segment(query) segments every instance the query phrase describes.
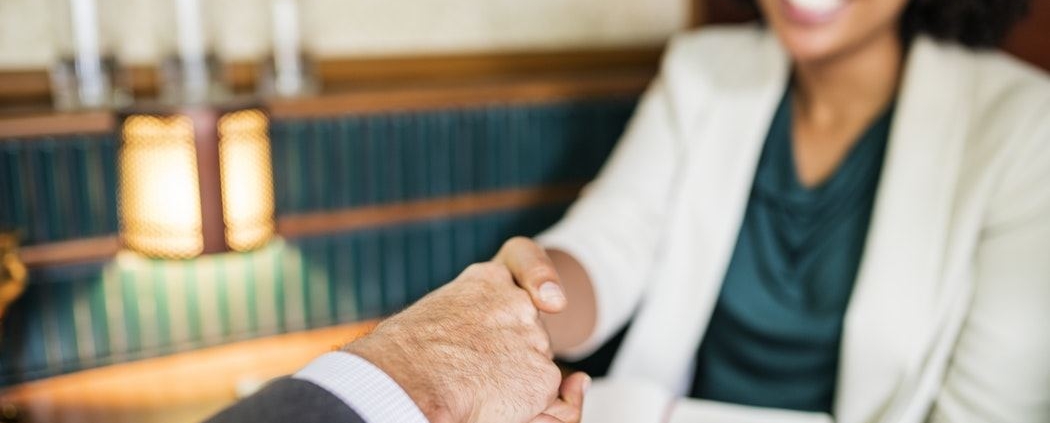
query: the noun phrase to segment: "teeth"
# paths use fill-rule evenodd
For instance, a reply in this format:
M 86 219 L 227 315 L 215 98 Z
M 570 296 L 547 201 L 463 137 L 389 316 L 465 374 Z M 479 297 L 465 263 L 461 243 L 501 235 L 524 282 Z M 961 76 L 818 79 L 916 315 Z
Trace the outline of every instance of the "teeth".
M 811 13 L 815 13 L 817 14 L 830 12 L 837 8 L 845 2 L 845 0 L 788 0 L 793 6 Z

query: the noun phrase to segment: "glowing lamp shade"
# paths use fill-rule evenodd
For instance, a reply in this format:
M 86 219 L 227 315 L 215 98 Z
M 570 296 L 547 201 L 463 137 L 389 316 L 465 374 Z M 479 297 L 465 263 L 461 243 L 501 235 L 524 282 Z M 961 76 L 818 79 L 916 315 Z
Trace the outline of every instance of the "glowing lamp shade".
M 120 143 L 118 155 L 121 240 L 127 248 L 154 258 L 183 259 L 205 254 L 230 251 L 248 251 L 265 245 L 275 233 L 273 181 L 267 115 L 259 108 L 227 110 L 197 108 L 165 112 L 124 113 L 120 119 Z

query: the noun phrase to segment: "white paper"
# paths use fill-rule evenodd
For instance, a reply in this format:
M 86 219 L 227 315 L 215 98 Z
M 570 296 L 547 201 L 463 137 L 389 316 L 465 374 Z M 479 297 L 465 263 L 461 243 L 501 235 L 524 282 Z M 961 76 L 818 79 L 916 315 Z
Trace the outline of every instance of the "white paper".
M 652 383 L 642 381 L 615 379 L 600 379 L 594 381 L 587 393 L 584 402 L 582 421 L 590 423 L 662 423 L 669 412 L 673 401 L 673 395 Z
M 822 413 L 816 413 L 777 409 L 746 406 L 712 401 L 685 398 L 677 400 L 670 414 L 669 423 L 707 423 L 711 422 L 726 423 L 832 423 L 833 421 L 829 415 Z
M 687 398 L 676 398 L 673 394 L 654 384 L 643 380 L 621 379 L 600 379 L 594 381 L 584 400 L 582 421 L 586 423 L 834 423 L 828 414 L 746 406 L 712 401 Z

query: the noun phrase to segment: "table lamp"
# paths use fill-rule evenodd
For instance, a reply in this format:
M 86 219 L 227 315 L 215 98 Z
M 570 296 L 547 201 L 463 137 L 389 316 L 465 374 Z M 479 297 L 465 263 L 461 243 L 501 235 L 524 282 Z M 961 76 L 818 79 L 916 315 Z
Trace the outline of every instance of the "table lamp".
M 215 106 L 160 106 L 150 109 L 139 106 L 118 115 L 118 173 L 119 215 L 122 244 L 129 249 L 153 258 L 184 259 L 204 254 L 232 251 L 248 251 L 264 245 L 275 234 L 273 177 L 267 113 L 258 106 L 225 107 Z

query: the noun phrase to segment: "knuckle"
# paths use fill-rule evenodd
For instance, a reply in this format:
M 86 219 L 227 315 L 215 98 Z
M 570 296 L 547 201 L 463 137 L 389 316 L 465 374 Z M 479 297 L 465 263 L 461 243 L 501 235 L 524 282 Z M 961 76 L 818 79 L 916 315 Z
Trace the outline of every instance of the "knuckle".
M 501 263 L 490 262 L 491 267 L 489 270 L 493 279 L 498 280 L 512 282 L 513 280 L 512 274 L 507 266 Z
M 534 321 L 538 315 L 535 309 L 531 304 L 516 301 L 511 305 L 510 312 L 514 317 L 514 322 L 517 326 L 526 328 L 526 330 L 531 331 L 533 330 Z
M 465 268 L 462 274 L 470 274 L 470 275 L 482 273 L 483 271 L 483 267 L 482 263 L 472 263 Z
M 510 298 L 509 305 L 513 313 L 521 318 L 526 323 L 533 325 L 539 314 L 535 307 L 532 303 L 531 298 L 525 291 L 515 288 L 515 292 L 510 293 Z
M 531 239 L 523 236 L 514 236 L 507 240 L 503 245 L 504 248 L 511 249 L 517 249 L 523 247 L 529 246 L 533 243 Z
M 543 386 L 549 387 L 553 387 L 554 392 L 556 393 L 561 384 L 561 373 L 558 367 L 551 361 L 545 358 L 543 360 L 544 364 L 540 375 Z
M 545 355 L 549 356 L 551 352 L 550 345 L 550 340 L 546 333 L 541 330 L 535 330 L 531 336 L 531 343 L 537 350 Z
M 488 261 L 490 262 L 484 262 L 474 263 L 470 265 L 464 270 L 463 274 L 476 278 L 482 279 L 486 281 L 503 281 L 510 280 L 511 276 L 509 270 L 503 265 L 499 263 Z

